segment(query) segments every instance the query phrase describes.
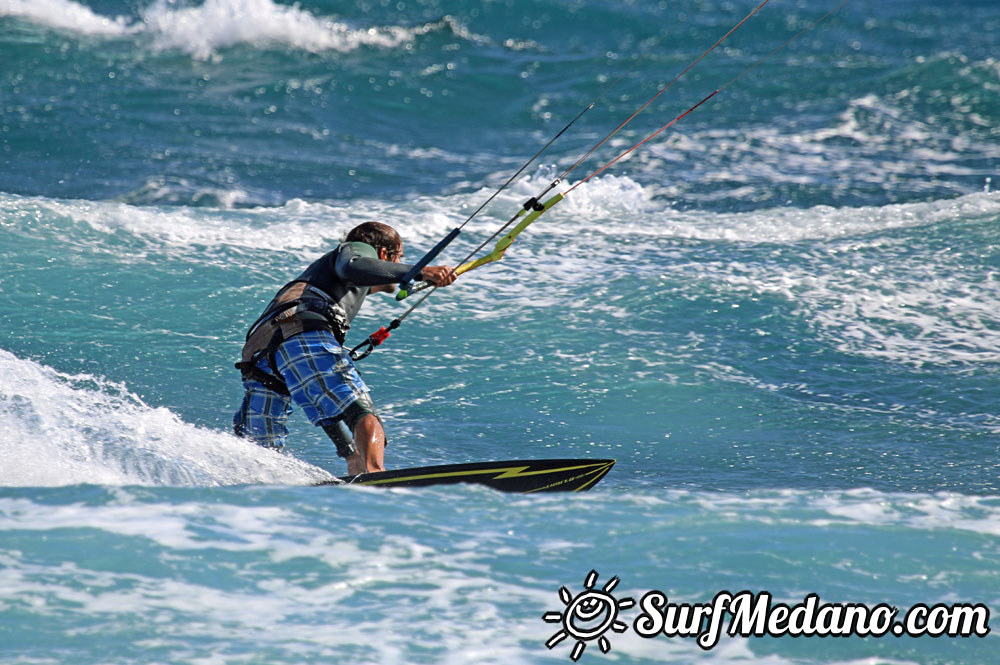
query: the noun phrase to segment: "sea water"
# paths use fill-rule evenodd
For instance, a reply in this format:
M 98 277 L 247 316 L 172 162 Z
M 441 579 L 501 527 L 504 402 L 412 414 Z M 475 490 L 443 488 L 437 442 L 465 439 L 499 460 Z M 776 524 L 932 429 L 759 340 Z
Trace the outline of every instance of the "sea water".
M 967 604 L 1000 610 L 1000 232 L 1000 65 L 996 50 L 1000 5 L 986 1 L 850 3 L 752 70 L 754 64 L 836 4 L 773 0 L 559 184 L 566 190 L 721 86 L 726 89 L 630 156 L 579 187 L 520 236 L 501 262 L 469 273 L 422 304 L 361 367 L 386 423 L 390 468 L 468 461 L 561 457 L 615 458 L 615 469 L 587 495 L 513 496 L 473 487 L 383 491 L 308 486 L 346 471 L 323 434 L 295 414 L 287 455 L 261 449 L 229 434 L 242 389 L 234 368 L 246 328 L 276 289 L 365 220 L 399 228 L 412 261 L 468 216 L 535 152 L 593 100 L 598 103 L 465 228 L 440 261 L 456 264 L 752 10 L 757 2 L 516 0 L 497 2 L 277 0 L 0 0 L 0 662 L 17 664 L 286 663 L 565 663 L 575 654 L 588 663 L 981 664 L 996 662 L 997 636 L 729 637 L 706 651 L 692 637 L 638 634 L 639 600 L 654 589 L 676 603 L 705 604 L 722 591 L 764 593 L 791 606 L 816 593 L 822 602 L 897 607 Z M 587 590 L 614 599 L 619 630 L 568 633 L 558 618 Z M 348 335 L 354 345 L 408 307 L 384 295 L 371 297 Z

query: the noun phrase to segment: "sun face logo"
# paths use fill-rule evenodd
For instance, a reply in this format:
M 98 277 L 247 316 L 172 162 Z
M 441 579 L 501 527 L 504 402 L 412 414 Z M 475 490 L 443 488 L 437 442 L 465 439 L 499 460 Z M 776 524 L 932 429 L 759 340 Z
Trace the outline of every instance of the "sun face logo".
M 619 577 L 612 577 L 601 590 L 594 590 L 598 577 L 598 572 L 592 569 L 585 579 L 584 590 L 574 597 L 565 586 L 559 589 L 559 598 L 566 607 L 564 612 L 548 612 L 541 617 L 547 623 L 562 623 L 562 628 L 552 635 L 545 644 L 550 650 L 569 636 L 576 640 L 570 655 L 571 660 L 576 661 L 581 657 L 588 642 L 596 639 L 599 647 L 604 654 L 609 653 L 611 645 L 605 634 L 608 630 L 621 634 L 627 630 L 627 625 L 617 619 L 620 610 L 634 607 L 635 601 L 631 598 L 617 600 L 611 593 L 619 582 Z

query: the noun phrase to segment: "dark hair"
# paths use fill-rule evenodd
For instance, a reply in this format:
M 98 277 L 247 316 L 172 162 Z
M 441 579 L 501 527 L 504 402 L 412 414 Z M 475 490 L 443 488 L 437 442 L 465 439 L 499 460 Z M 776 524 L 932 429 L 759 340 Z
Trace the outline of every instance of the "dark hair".
M 394 256 L 399 253 L 402 243 L 400 236 L 391 226 L 377 222 L 367 222 L 357 226 L 346 235 L 345 242 L 362 242 L 370 245 L 378 251 L 384 248 L 390 257 Z

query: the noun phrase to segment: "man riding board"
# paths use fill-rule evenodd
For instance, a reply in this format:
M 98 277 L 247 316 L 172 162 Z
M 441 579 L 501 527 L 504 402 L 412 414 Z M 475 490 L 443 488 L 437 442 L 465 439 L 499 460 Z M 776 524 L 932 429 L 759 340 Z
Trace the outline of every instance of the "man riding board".
M 369 293 L 392 292 L 411 266 L 402 263 L 403 243 L 397 232 L 387 224 L 368 222 L 351 229 L 343 243 L 310 265 L 301 275 L 281 288 L 248 332 L 238 367 L 242 374 L 244 394 L 241 406 L 233 418 L 236 435 L 248 438 L 265 447 L 282 449 L 287 435 L 287 418 L 293 403 L 299 406 L 313 424 L 322 428 L 336 445 L 339 456 L 346 458 L 349 475 L 384 470 L 385 433 L 366 386 L 343 344 L 348 328 Z M 458 276 L 450 266 L 424 267 L 417 278 L 437 286 L 449 286 Z

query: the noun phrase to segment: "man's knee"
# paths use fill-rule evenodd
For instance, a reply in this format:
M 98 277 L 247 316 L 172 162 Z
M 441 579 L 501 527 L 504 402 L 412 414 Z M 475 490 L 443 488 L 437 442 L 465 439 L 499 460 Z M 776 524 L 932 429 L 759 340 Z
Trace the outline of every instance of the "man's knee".
M 374 404 L 368 393 L 363 393 L 352 402 L 343 412 L 341 416 L 342 420 L 353 433 L 357 424 L 364 416 L 371 415 L 378 419 Z
M 331 422 L 321 423 L 322 427 L 328 436 L 335 444 L 338 456 L 346 458 L 358 452 L 354 443 L 354 432 L 360 421 L 367 416 L 373 416 L 381 427 L 381 420 L 369 395 L 364 393 L 352 402 L 337 419 Z

